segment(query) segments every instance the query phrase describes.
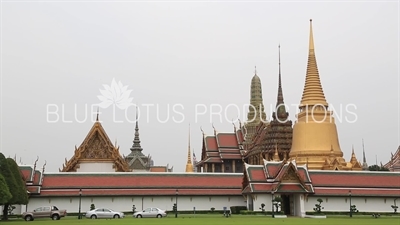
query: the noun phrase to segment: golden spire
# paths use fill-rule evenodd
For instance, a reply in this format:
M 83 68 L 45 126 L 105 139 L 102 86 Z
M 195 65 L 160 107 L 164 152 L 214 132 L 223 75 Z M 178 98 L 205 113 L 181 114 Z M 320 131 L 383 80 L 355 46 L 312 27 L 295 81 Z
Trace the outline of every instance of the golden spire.
M 352 145 L 352 153 L 350 161 L 350 163 L 354 164 L 353 165 L 358 162 L 358 161 L 355 155 L 354 150 L 354 145 Z
M 309 49 L 308 63 L 307 67 L 306 78 L 301 102 L 300 107 L 308 105 L 312 106 L 317 105 L 322 105 L 328 108 L 328 104 L 326 101 L 320 80 L 316 59 L 315 54 L 313 35 L 312 25 L 312 21 L 310 18 L 310 26 Z
M 277 141 L 275 144 L 275 152 L 273 157 L 273 161 L 280 161 L 279 154 L 278 155 L 278 150 Z
M 189 131 L 188 146 L 188 153 L 187 158 L 186 171 L 184 172 L 193 172 L 193 166 L 191 158 L 190 142 L 190 123 L 189 125 Z

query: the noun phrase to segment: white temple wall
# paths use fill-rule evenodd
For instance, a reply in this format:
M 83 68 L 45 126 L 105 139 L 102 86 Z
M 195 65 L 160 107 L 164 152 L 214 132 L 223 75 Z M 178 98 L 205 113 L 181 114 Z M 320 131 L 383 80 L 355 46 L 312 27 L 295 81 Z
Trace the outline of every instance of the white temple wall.
M 356 206 L 357 210 L 360 212 L 394 212 L 390 205 L 394 205 L 394 197 L 361 197 L 351 196 L 351 204 Z M 308 212 L 314 212 L 313 208 L 315 208 L 315 204 L 318 204 L 317 199 L 320 198 L 323 200 L 321 206 L 325 208 L 321 211 L 337 211 L 342 212 L 349 211 L 350 207 L 350 200 L 348 196 L 342 197 L 332 197 L 312 196 L 308 196 L 305 201 L 305 210 Z
M 172 207 L 176 200 L 176 196 L 153 196 L 117 197 L 90 197 L 82 196 L 81 203 L 81 212 L 85 212 L 89 210 L 91 204 L 95 204 L 95 208 L 109 208 L 114 210 L 127 212 L 132 210 L 132 206 L 135 205 L 137 211 L 141 210 L 148 207 L 157 207 L 168 211 L 172 211 Z M 177 200 L 178 204 L 178 210 L 192 211 L 194 206 L 198 210 L 209 210 L 213 207 L 217 210 L 221 210 L 225 207 L 236 206 L 248 206 L 247 202 L 243 196 L 178 196 Z M 313 212 L 318 198 L 324 199 L 321 206 L 325 208 L 321 211 L 333 211 L 344 212 L 349 211 L 349 197 L 331 197 L 311 196 L 305 197 L 302 195 L 294 195 L 294 210 L 295 216 L 303 216 L 305 212 Z M 78 212 L 79 208 L 79 196 L 75 197 L 46 197 L 30 198 L 28 205 L 17 206 L 13 213 L 18 214 L 24 212 L 26 208 L 30 211 L 38 207 L 49 205 L 55 205 L 61 209 L 65 209 L 69 212 Z M 392 206 L 395 198 L 391 197 L 358 197 L 352 196 L 352 205 L 356 205 L 356 208 L 361 212 L 393 212 Z M 271 194 L 255 194 L 253 197 L 253 211 L 260 211 L 261 203 L 265 203 L 265 211 L 271 211 Z M 248 198 L 252 198 L 249 194 Z
M 294 207 L 294 215 L 300 217 L 304 217 L 306 212 L 305 209 L 305 204 L 304 206 L 305 199 L 304 194 L 295 194 L 293 195 Z
M 79 169 L 78 167 L 77 172 L 115 172 L 115 169 L 113 168 L 114 164 L 113 162 L 82 162 L 79 165 Z
M 262 211 L 261 208 L 261 204 L 264 203 L 265 205 L 264 209 L 266 210 L 264 211 L 271 211 L 272 209 L 272 195 L 270 194 L 253 194 L 253 198 L 254 210 L 252 211 Z
M 132 206 L 135 205 L 137 211 L 150 207 L 157 207 L 168 211 L 172 211 L 172 207 L 176 200 L 176 196 L 151 196 L 119 197 L 90 197 L 82 196 L 81 203 L 81 212 L 85 212 L 90 210 L 90 205 L 94 203 L 96 208 L 109 208 L 118 211 L 132 211 Z M 193 207 L 196 207 L 196 210 L 209 210 L 213 207 L 217 210 L 221 210 L 225 207 L 236 206 L 246 206 L 243 196 L 179 196 L 177 197 L 178 205 L 178 210 L 193 210 Z M 79 212 L 79 196 L 75 197 L 50 197 L 30 198 L 28 206 L 28 212 L 42 206 L 54 205 L 61 209 L 65 209 L 69 212 Z M 23 210 L 25 212 L 25 206 Z

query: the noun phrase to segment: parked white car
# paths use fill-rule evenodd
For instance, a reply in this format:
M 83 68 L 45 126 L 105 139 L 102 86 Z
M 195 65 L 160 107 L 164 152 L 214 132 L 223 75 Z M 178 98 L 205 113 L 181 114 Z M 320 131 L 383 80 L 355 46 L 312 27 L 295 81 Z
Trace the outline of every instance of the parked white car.
M 124 213 L 120 212 L 117 212 L 109 209 L 103 208 L 96 208 L 96 209 L 89 211 L 86 212 L 85 217 L 87 218 L 94 219 L 111 218 L 117 219 L 122 218 L 124 218 Z
M 144 217 L 151 218 L 160 218 L 168 216 L 166 210 L 162 210 L 158 208 L 153 207 L 151 208 L 146 208 L 146 209 L 142 211 L 136 212 L 133 215 L 133 217 L 138 218 L 146 218 Z

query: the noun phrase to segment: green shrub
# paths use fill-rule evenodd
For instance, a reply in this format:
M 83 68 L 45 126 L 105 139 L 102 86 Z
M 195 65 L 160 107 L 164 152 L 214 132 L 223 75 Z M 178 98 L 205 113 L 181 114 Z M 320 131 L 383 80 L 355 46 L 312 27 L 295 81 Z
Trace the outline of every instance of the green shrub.
M 232 214 L 240 214 L 240 211 L 245 210 L 247 210 L 247 207 L 245 206 L 231 206 L 230 209 Z

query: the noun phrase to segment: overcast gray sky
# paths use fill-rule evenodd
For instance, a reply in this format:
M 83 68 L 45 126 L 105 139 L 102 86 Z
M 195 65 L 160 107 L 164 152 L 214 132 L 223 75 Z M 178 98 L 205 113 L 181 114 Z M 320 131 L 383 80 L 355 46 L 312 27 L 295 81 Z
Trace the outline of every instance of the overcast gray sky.
M 105 85 L 111 86 L 113 79 L 125 86 L 123 101 L 100 110 L 100 119 L 111 140 L 117 140 L 121 154 L 129 154 L 134 132 L 134 107 L 123 108 L 138 104 L 141 114 L 139 121 L 141 140 L 144 154 L 151 154 L 156 165 L 174 165 L 174 171 L 184 171 L 187 157 L 189 122 L 191 127 L 191 145 L 200 160 L 202 140 L 200 126 L 208 134 L 213 134 L 212 121 L 218 132 L 233 131 L 232 119 L 247 117 L 243 108 L 250 101 L 250 84 L 255 65 L 262 82 L 264 103 L 269 120 L 276 101 L 278 76 L 278 44 L 281 44 L 282 75 L 285 102 L 290 105 L 290 118 L 295 121 L 296 107 L 300 102 L 304 84 L 308 53 L 309 19 L 313 19 L 315 50 L 322 84 L 327 101 L 338 111 L 335 116 L 341 148 L 348 162 L 353 144 L 358 160 L 362 161 L 362 139 L 364 139 L 368 163 L 386 163 L 399 145 L 399 6 L 397 2 L 356 2 L 324 3 L 302 2 L 294 3 L 258 2 L 104 2 L 89 1 L 83 2 L 67 1 L 45 2 L 23 1 L 2 1 L 1 16 L 1 151 L 7 156 L 21 158 L 24 164 L 32 164 L 38 155 L 40 167 L 47 160 L 46 171 L 58 171 L 65 159 L 72 157 L 75 145 L 80 145 L 92 126 L 94 117 L 90 110 L 96 110 L 101 98 L 107 98 L 104 93 Z M 210 116 L 210 110 L 218 111 L 212 104 L 222 105 L 222 118 L 216 115 Z M 236 105 L 242 110 L 238 112 L 230 104 Z M 154 104 L 148 111 L 144 104 Z M 158 120 L 168 120 L 164 124 Z

